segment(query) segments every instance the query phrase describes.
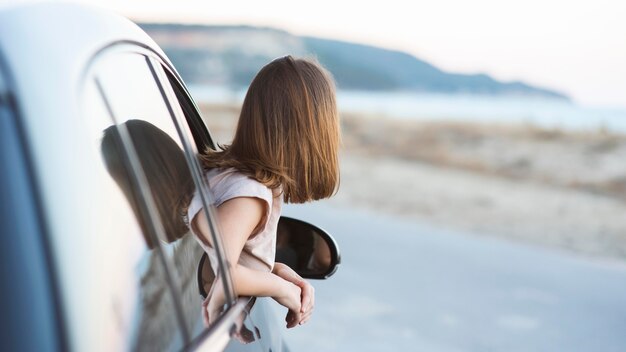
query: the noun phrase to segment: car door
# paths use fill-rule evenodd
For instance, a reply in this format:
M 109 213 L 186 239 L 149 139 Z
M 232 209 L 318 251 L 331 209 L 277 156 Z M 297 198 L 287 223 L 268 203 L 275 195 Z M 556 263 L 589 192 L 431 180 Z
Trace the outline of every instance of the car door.
M 143 293 L 138 304 L 140 313 L 135 315 L 133 348 L 152 349 L 207 348 L 221 350 L 245 323 L 246 315 L 254 302 L 248 298 L 235 301 L 234 291 L 227 270 L 214 270 L 213 275 L 219 275 L 227 296 L 227 303 L 222 317 L 212 326 L 206 326 L 202 318 L 202 299 L 198 290 L 197 268 L 202 252 L 197 239 L 190 233 L 186 222 L 184 209 L 196 189 L 203 195 L 208 218 L 212 219 L 210 199 L 196 156 L 200 149 L 213 145 L 210 136 L 175 73 L 158 55 L 146 49 L 125 44 L 106 49 L 95 58 L 86 76 L 86 85 L 91 86 L 92 100 L 100 100 L 113 124 L 103 129 L 102 150 L 106 168 L 124 194 L 138 218 L 144 241 L 153 254 L 154 264 L 143 274 L 139 285 Z M 260 343 L 259 328 L 252 327 L 257 333 L 255 339 L 246 338 L 245 342 L 258 341 L 250 345 L 240 344 L 237 350 L 260 350 L 268 339 Z M 161 303 L 172 303 L 171 320 L 160 319 L 166 312 L 159 309 Z M 219 256 L 223 255 L 219 237 L 214 229 L 212 241 Z M 129 168 L 134 175 L 123 175 Z M 266 349 L 281 350 L 268 345 Z
M 176 222 L 175 214 L 168 214 L 169 204 L 163 203 L 172 193 L 163 187 L 157 190 L 155 182 L 160 180 L 171 181 L 178 171 L 182 178 L 191 174 L 179 172 L 187 168 L 180 142 L 172 140 L 164 130 L 175 135 L 168 107 L 151 72 L 147 57 L 130 50 L 114 48 L 101 52 L 92 60 L 85 75 L 82 101 L 85 119 L 90 121 L 94 147 L 99 153 L 99 171 L 103 184 L 107 183 L 109 200 L 108 209 L 103 209 L 102 217 L 110 220 L 105 225 L 100 217 L 92 221 L 109 228 L 101 234 L 115 241 L 114 261 L 109 260 L 99 274 L 105 279 L 111 277 L 107 285 L 109 292 L 103 294 L 103 300 L 116 302 L 109 313 L 112 317 L 104 322 L 107 329 L 119 329 L 117 349 L 148 350 L 180 350 L 191 342 L 191 330 L 186 321 L 181 302 L 185 297 L 196 298 L 180 289 L 181 273 L 194 272 L 193 257 L 182 263 L 174 263 L 174 253 L 185 252 L 190 257 L 201 255 L 190 236 L 185 236 L 182 221 Z M 159 147 L 164 139 L 177 149 L 179 154 L 168 160 L 162 160 Z M 147 173 L 147 166 L 162 167 L 158 172 Z M 184 185 L 190 191 L 194 190 L 192 182 Z M 178 265 L 189 268 L 176 270 Z M 122 213 L 118 217 L 110 218 L 117 213 Z

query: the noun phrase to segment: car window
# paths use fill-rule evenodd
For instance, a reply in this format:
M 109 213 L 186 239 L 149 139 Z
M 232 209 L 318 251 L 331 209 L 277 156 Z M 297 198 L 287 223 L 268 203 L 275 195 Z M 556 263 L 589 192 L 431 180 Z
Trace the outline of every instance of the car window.
M 185 333 L 193 337 L 205 330 L 202 301 L 198 288 L 197 269 L 203 250 L 194 234 L 190 232 L 186 210 L 197 189 L 207 194 L 207 187 L 203 184 L 199 166 L 195 159 L 196 142 L 187 140 L 186 134 L 191 132 L 188 125 L 175 123 L 173 119 L 175 112 L 180 116 L 182 110 L 162 68 L 156 58 L 129 52 L 117 52 L 100 61 L 95 70 L 95 79 L 103 94 L 121 135 L 126 135 L 132 143 L 138 165 L 143 171 L 141 177 L 150 190 L 148 197 L 153 207 L 153 215 L 159 218 L 162 228 L 157 231 L 158 244 L 171 271 L 168 279 L 176 296 Z M 222 271 L 213 268 L 212 276 L 228 276 Z M 219 284 L 230 283 L 229 278 L 223 278 Z M 220 251 L 219 240 L 215 248 Z
M 136 178 L 131 171 L 130 160 L 126 155 L 117 125 L 112 121 L 105 101 L 93 76 L 87 79 L 82 99 L 83 113 L 87 116 L 90 145 L 84 146 L 96 162 L 91 165 L 90 176 L 93 192 L 86 212 L 93 230 L 90 234 L 89 246 L 81 246 L 81 257 L 87 257 L 91 260 L 83 265 L 89 267 L 91 282 L 83 283 L 91 287 L 93 318 L 101 322 L 101 329 L 93 340 L 106 344 L 99 347 L 105 350 L 167 350 L 180 349 L 185 343 L 186 339 L 179 323 L 175 298 L 169 290 L 167 282 L 167 268 L 163 264 L 163 260 L 152 224 L 146 216 Z
M 181 134 L 182 140 L 188 144 L 185 148 L 188 154 L 190 164 L 197 170 L 197 184 L 202 190 L 202 202 L 206 216 L 210 219 L 209 226 L 211 233 L 211 242 L 216 244 L 216 253 L 218 261 L 224 265 L 225 257 L 222 250 L 221 239 L 215 227 L 216 222 L 214 214 L 215 208 L 212 204 L 211 196 L 198 155 L 208 148 L 214 149 L 215 145 L 204 122 L 201 117 L 195 104 L 182 84 L 168 67 L 153 59 L 154 66 L 165 93 L 171 103 L 172 109 L 177 127 Z M 202 260 L 198 269 L 198 279 L 203 296 L 211 290 L 209 284 L 213 281 L 212 274 L 216 269 L 211 268 L 210 260 Z M 222 277 L 225 291 L 231 292 L 231 297 L 225 299 L 230 303 L 234 303 L 235 294 L 230 277 L 226 271 Z M 193 307 L 185 307 L 185 312 L 192 312 L 191 320 L 198 310 Z M 182 304 L 188 304 L 191 302 L 187 301 Z M 199 331 L 196 326 L 195 332 Z

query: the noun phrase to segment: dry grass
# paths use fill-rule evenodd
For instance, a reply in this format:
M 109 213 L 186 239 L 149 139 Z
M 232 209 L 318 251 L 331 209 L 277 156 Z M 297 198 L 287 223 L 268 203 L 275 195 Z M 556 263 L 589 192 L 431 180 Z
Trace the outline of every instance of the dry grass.
M 346 152 L 369 156 L 384 156 L 449 168 L 464 170 L 511 179 L 537 182 L 562 187 L 571 187 L 626 200 L 626 166 L 620 174 L 615 164 L 626 157 L 626 136 L 614 134 L 604 131 L 592 131 L 578 132 L 539 128 L 531 125 L 495 124 L 429 121 L 400 121 L 388 119 L 361 118 L 355 115 L 343 114 L 342 125 Z

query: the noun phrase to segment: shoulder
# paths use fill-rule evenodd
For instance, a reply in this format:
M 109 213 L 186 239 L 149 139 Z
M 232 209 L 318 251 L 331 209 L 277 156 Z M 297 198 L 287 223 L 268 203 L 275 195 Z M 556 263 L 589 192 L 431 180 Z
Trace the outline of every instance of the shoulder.
M 270 207 L 272 203 L 273 195 L 272 190 L 263 184 L 233 168 L 227 169 L 214 169 L 207 171 L 206 175 L 210 190 L 213 196 L 213 202 L 215 206 L 219 206 L 224 202 L 231 199 L 239 197 L 250 197 L 259 198 L 267 202 Z
M 213 198 L 212 202 L 217 208 L 221 219 L 225 213 L 232 214 L 248 214 L 246 218 L 251 217 L 256 225 L 250 236 L 254 237 L 265 229 L 270 218 L 274 204 L 273 192 L 270 188 L 254 179 L 234 169 L 210 171 L 207 176 L 210 188 Z
M 236 204 L 253 204 L 249 201 L 256 201 L 257 204 L 262 204 L 264 217 L 268 217 L 273 206 L 274 199 L 272 190 L 263 184 L 234 169 L 212 169 L 205 171 L 205 177 L 211 198 L 208 200 L 213 206 L 218 207 L 227 201 L 239 198 L 256 198 L 254 199 L 248 199 L 248 202 L 233 202 Z M 200 210 L 204 207 L 197 189 L 187 209 L 187 214 L 188 222 L 191 223 Z

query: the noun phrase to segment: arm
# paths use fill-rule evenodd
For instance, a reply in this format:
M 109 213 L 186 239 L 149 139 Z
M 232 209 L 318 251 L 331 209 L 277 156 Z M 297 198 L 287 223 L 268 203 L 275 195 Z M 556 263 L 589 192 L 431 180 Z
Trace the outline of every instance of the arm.
M 272 273 L 292 283 L 301 288 L 301 312 L 303 316 L 300 323 L 301 325 L 307 322 L 312 314 L 314 306 L 314 287 L 300 276 L 292 269 L 289 266 L 282 263 L 276 262 Z
M 217 209 L 217 216 L 223 236 L 224 248 L 235 290 L 238 296 L 266 296 L 274 298 L 277 302 L 289 309 L 287 319 L 288 327 L 293 327 L 302 321 L 303 316 L 301 312 L 300 287 L 272 273 L 250 269 L 238 264 L 238 260 L 245 243 L 262 219 L 264 212 L 264 203 L 260 199 L 248 197 L 237 197 L 229 200 L 221 204 Z M 210 239 L 209 233 L 208 222 L 203 212 L 200 212 L 193 220 L 192 224 L 199 234 L 204 237 L 205 241 Z

